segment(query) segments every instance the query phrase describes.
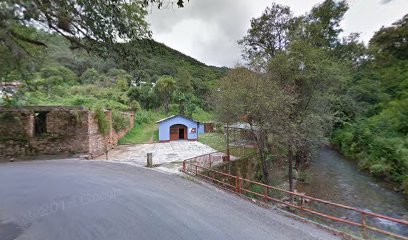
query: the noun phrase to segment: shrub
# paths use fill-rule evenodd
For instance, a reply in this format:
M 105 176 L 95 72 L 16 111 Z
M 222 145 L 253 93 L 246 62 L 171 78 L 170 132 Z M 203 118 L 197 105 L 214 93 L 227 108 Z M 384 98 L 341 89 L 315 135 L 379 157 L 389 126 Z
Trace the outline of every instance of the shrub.
M 109 121 L 107 120 L 105 112 L 103 108 L 99 106 L 98 106 L 95 111 L 98 122 L 98 128 L 101 134 L 105 135 L 108 133 L 109 129 Z
M 89 68 L 85 72 L 84 71 L 80 77 L 81 83 L 86 84 L 94 84 L 102 81 L 102 76 L 99 74 L 97 70 L 93 68 Z
M 148 123 L 152 121 L 153 121 L 153 115 L 151 111 L 142 110 L 137 113 L 135 117 L 135 122 L 138 124 Z
M 134 100 L 130 102 L 129 105 L 129 109 L 133 111 L 137 112 L 141 110 L 141 107 L 139 102 L 135 100 Z
M 68 105 L 77 106 L 92 106 L 97 100 L 96 98 L 92 97 L 88 97 L 79 95 L 75 95 L 65 100 L 65 101 Z
M 123 114 L 117 111 L 113 111 L 112 114 L 112 126 L 115 131 L 118 132 L 125 129 L 129 127 L 130 120 L 129 116 Z
M 373 165 L 372 164 L 369 168 L 369 171 L 372 175 L 377 176 L 385 176 L 385 169 L 386 169 L 383 164 L 378 163 Z
M 408 177 L 403 181 L 402 185 L 402 189 L 404 194 L 408 195 Z
M 297 180 L 301 182 L 307 183 L 307 184 L 311 183 L 312 174 L 309 172 L 304 170 L 300 170 L 299 172 L 298 170 Z

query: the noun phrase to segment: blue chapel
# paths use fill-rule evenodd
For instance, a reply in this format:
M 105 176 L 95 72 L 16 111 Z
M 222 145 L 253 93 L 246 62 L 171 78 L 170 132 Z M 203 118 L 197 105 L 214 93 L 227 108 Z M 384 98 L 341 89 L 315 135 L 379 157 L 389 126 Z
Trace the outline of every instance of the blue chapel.
M 159 141 L 164 142 L 182 140 L 187 140 L 194 141 L 198 139 L 199 134 L 204 133 L 204 124 L 192 119 L 186 117 L 181 115 L 175 115 L 156 121 L 159 125 Z

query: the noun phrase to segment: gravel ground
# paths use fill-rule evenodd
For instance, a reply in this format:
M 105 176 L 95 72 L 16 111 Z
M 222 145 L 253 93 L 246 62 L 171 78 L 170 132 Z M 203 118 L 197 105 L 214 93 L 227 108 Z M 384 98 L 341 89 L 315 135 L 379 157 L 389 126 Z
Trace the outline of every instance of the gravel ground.
M 165 174 L 149 169 L 120 164 L 116 164 L 98 161 L 74 160 L 18 162 L 0 164 L 0 239 L 5 240 L 18 239 L 51 240 L 55 239 L 64 240 L 73 239 L 77 240 L 132 239 L 272 239 L 286 240 L 295 239 L 340 239 L 330 233 L 309 224 L 294 220 L 277 211 L 263 208 L 222 190 L 188 180 L 175 175 Z
M 125 145 L 121 145 L 110 151 L 108 157 L 109 161 L 116 162 L 127 163 L 139 166 L 145 166 L 147 153 L 153 153 L 153 165 L 161 165 L 157 168 L 172 173 L 177 173 L 182 164 L 181 161 L 186 159 L 217 151 L 206 145 L 196 141 L 171 141 L 173 142 L 147 144 Z M 95 159 L 97 160 L 105 160 L 105 154 Z

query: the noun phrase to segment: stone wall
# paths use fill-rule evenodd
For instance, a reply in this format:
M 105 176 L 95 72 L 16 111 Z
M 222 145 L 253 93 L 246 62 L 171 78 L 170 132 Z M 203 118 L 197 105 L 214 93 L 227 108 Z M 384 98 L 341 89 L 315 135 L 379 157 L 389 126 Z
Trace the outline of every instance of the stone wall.
M 134 127 L 135 114 L 131 112 L 127 113 L 122 113 L 123 115 L 127 115 L 129 118 L 129 127 L 119 132 L 115 131 L 112 126 L 112 112 L 106 110 L 105 115 L 109 123 L 109 130 L 107 134 L 103 135 L 99 132 L 98 123 L 95 113 L 89 114 L 89 153 L 91 158 L 104 154 L 111 149 L 117 146 L 119 139 L 125 135 L 128 131 Z
M 83 108 L 55 107 L 26 107 L 12 109 L 4 108 L 0 108 L 0 160 L 6 160 L 17 157 L 24 158 L 39 155 L 56 155 L 65 154 L 69 155 L 76 154 L 87 155 L 91 158 L 103 154 L 106 150 L 116 146 L 117 142 L 130 128 L 117 133 L 110 127 L 108 134 L 104 135 L 100 133 L 96 114 Z M 35 119 L 37 119 L 40 112 L 46 113 L 46 132 L 38 133 L 38 124 Z M 133 128 L 134 114 L 127 113 L 131 118 L 131 126 Z M 106 110 L 107 119 L 111 120 L 111 112 Z

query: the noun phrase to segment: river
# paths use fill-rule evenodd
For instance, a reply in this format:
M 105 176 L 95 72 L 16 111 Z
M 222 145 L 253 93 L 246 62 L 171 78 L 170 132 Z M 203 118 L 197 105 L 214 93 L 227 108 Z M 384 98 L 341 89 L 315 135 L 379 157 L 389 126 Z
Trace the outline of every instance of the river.
M 333 150 L 323 146 L 317 157 L 313 159 L 308 170 L 310 178 L 307 184 L 298 182 L 296 188 L 299 192 L 303 192 L 307 195 L 354 207 L 381 214 L 401 219 L 408 220 L 408 202 L 402 194 L 392 190 L 396 186 L 390 183 L 373 177 L 363 172 L 359 171 L 355 161 L 348 160 Z M 246 159 L 243 161 L 239 160 L 230 164 L 230 166 L 223 166 L 232 174 L 247 178 L 253 179 L 259 177 L 256 161 Z M 403 235 L 408 235 L 408 228 L 385 220 L 374 219 L 375 225 L 384 228 L 391 230 Z M 350 216 L 351 213 L 335 212 L 335 214 L 347 219 L 359 220 L 360 215 Z M 278 177 L 287 171 L 285 169 L 272 169 L 270 175 Z M 317 205 L 312 207 L 320 208 Z M 280 185 L 272 183 L 274 185 Z

